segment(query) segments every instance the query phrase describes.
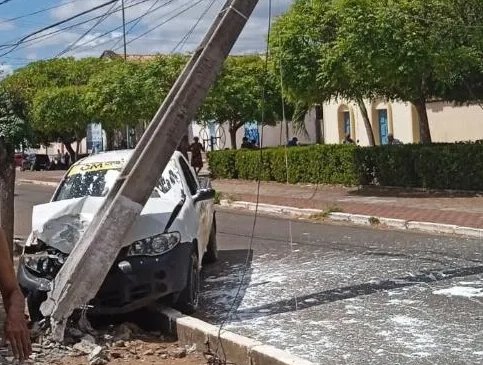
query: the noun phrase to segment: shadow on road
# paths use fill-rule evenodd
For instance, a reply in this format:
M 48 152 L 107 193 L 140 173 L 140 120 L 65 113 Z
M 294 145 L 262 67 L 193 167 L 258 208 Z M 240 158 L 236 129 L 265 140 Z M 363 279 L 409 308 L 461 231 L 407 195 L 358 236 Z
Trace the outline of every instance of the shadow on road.
M 237 311 L 236 316 L 232 321 L 240 321 L 258 318 L 276 314 L 292 312 L 296 310 L 300 310 L 338 301 L 376 293 L 381 291 L 390 290 L 422 284 L 442 281 L 454 278 L 482 274 L 483 272 L 483 266 L 475 266 L 441 270 L 434 270 L 421 272 L 421 273 L 404 277 L 385 280 L 380 280 L 344 287 L 331 289 L 298 297 L 296 304 L 295 299 L 283 300 L 256 307 L 244 309 Z
M 226 319 L 228 315 L 236 312 L 244 297 L 247 289 L 251 281 L 253 251 L 244 250 L 228 250 L 220 251 L 218 261 L 215 265 L 205 266 L 202 272 L 203 276 L 199 311 L 195 316 L 202 319 L 209 320 L 213 323 L 220 323 Z

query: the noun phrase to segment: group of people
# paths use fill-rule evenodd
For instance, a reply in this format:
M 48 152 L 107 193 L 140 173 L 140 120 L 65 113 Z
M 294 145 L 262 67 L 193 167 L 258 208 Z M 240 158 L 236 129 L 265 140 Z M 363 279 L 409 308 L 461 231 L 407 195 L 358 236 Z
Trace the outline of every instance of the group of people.
M 399 145 L 403 144 L 400 140 L 394 137 L 392 133 L 388 134 L 388 145 Z M 349 133 L 347 135 L 346 133 L 344 140 L 341 142 L 344 144 L 354 144 L 359 143 L 359 141 L 355 142 L 354 141 L 351 137 Z
M 57 154 L 52 158 L 49 169 L 52 170 L 64 170 L 69 168 L 70 166 L 71 155 L 66 151 L 63 155 L 60 150 L 57 150 Z
M 243 137 L 241 147 L 243 149 L 254 149 L 258 148 L 257 144 L 255 140 L 249 140 L 248 137 Z

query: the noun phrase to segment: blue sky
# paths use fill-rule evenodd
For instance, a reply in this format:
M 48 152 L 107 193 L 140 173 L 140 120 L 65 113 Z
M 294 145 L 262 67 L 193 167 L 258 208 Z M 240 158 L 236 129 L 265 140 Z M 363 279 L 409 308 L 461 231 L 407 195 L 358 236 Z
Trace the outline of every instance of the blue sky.
M 125 0 L 127 29 L 134 25 L 137 18 L 141 19 L 127 35 L 128 45 L 128 53 L 139 54 L 163 53 L 170 52 L 178 45 L 177 51 L 187 52 L 195 48 L 225 0 Z M 8 55 L 0 56 L 0 68 L 9 71 L 35 60 L 55 57 L 87 31 L 99 20 L 103 20 L 78 43 L 76 47 L 64 55 L 77 57 L 98 56 L 106 49 L 113 49 L 117 52 L 122 52 L 122 20 L 119 2 L 35 36 L 39 38 L 22 45 Z M 108 1 L 106 0 L 13 0 L 0 6 L 0 45 L 15 43 L 22 37 L 32 32 Z M 269 0 L 261 0 L 234 49 L 232 53 L 249 53 L 262 51 L 265 47 Z M 272 10 L 275 17 L 287 9 L 292 0 L 272 0 Z M 206 15 L 201 20 L 195 30 L 184 43 L 178 43 L 184 37 L 206 11 Z M 108 11 L 113 13 L 108 16 L 77 25 L 71 29 L 61 29 L 70 25 L 105 15 Z M 9 19 L 49 8 L 53 8 L 37 14 L 11 21 Z M 10 49 L 0 46 L 0 54 Z M 153 30 L 139 39 L 135 39 L 149 30 Z M 161 22 L 165 24 L 156 28 Z M 183 11 L 181 15 L 175 16 Z

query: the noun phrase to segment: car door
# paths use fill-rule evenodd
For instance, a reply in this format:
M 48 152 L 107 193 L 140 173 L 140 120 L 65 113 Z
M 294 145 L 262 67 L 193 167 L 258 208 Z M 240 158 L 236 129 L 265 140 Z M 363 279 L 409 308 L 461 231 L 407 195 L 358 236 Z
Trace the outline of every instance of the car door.
M 194 173 L 186 161 L 184 157 L 180 156 L 178 160 L 186 184 L 187 192 L 186 191 L 187 199 L 186 204 L 189 204 L 188 208 L 194 216 L 192 219 L 196 222 L 196 233 L 198 244 L 199 261 L 201 266 L 203 254 L 205 253 L 208 242 L 209 230 L 207 234 L 206 221 L 207 221 L 206 212 L 206 201 L 195 202 L 195 198 L 200 188 L 198 181 Z

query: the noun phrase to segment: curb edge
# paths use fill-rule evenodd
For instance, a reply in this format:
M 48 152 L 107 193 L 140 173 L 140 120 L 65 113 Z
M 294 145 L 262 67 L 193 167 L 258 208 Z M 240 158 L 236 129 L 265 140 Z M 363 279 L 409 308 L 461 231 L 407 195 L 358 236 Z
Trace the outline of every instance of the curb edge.
M 187 316 L 171 308 L 164 307 L 155 309 L 166 321 L 169 332 L 177 337 L 178 341 L 184 345 L 191 345 L 195 344 L 198 350 L 204 349 L 209 344 L 218 347 L 220 341 L 229 361 L 238 365 L 317 365 L 314 363 L 291 354 L 285 351 L 244 336 L 239 335 L 229 331 L 223 330 L 218 339 L 218 327 L 193 317 Z
M 327 214 L 327 218 L 334 221 L 347 222 L 357 225 L 372 226 L 380 224 L 389 227 L 405 230 L 426 232 L 448 234 L 471 238 L 483 238 L 483 229 L 446 224 L 399 219 L 348 213 L 342 213 L 339 212 Z M 294 218 L 311 218 L 313 215 L 324 214 L 324 210 L 310 209 L 306 209 L 283 206 L 264 204 L 258 204 L 258 211 L 269 214 L 288 216 Z M 245 209 L 251 211 L 255 211 L 257 207 L 256 203 L 239 201 L 220 200 L 220 207 L 235 209 Z M 378 221 L 375 225 L 374 221 Z

